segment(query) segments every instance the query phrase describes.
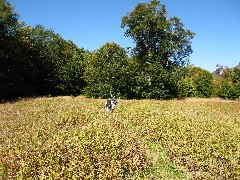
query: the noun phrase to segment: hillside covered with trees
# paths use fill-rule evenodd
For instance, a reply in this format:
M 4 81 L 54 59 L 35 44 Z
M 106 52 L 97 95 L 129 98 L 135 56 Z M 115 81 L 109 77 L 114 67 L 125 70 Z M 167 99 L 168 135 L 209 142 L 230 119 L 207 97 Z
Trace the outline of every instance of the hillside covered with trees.
M 195 34 L 189 30 L 185 29 L 184 25 L 178 17 L 168 17 L 166 7 L 157 0 L 153 0 L 148 3 L 139 3 L 133 10 L 123 17 L 121 27 L 125 29 L 125 36 L 132 38 L 136 46 L 130 49 L 122 47 L 116 43 L 108 42 L 96 50 L 91 52 L 81 47 L 77 47 L 73 41 L 66 40 L 52 30 L 45 29 L 43 25 L 38 25 L 35 27 L 31 27 L 24 23 L 19 21 L 19 16 L 14 10 L 10 3 L 5 0 L 0 0 L 0 100 L 21 97 L 37 96 L 74 95 L 84 94 L 88 97 L 103 98 L 108 98 L 112 94 L 118 97 L 129 99 L 150 99 L 173 98 L 196 97 L 210 97 L 214 96 L 231 99 L 240 99 L 240 64 L 233 68 L 225 67 L 218 65 L 215 71 L 211 73 L 201 68 L 190 65 L 189 58 L 193 51 L 191 47 L 191 40 L 194 38 Z

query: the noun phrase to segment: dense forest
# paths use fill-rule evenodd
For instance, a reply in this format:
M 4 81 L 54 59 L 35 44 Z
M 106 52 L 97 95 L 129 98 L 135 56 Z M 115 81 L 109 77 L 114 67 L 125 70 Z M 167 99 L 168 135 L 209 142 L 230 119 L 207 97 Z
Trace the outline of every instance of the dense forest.
M 184 25 L 178 17 L 168 17 L 165 5 L 161 4 L 160 1 L 154 0 L 148 3 L 140 3 L 130 12 L 122 18 L 121 28 L 125 28 L 125 36 L 132 38 L 136 47 L 128 48 L 124 48 L 116 43 L 108 42 L 92 52 L 76 46 L 73 41 L 66 40 L 52 30 L 45 29 L 43 25 L 38 25 L 34 27 L 29 26 L 23 22 L 19 22 L 19 16 L 14 10 L 10 3 L 5 0 L 0 0 L 0 100 L 21 97 L 68 95 L 78 95 L 82 94 L 88 97 L 101 98 L 107 98 L 112 95 L 123 98 L 130 99 L 150 99 L 173 98 L 198 97 L 218 97 L 232 99 L 240 99 L 240 64 L 232 68 L 217 65 L 215 72 L 210 72 L 201 68 L 190 65 L 189 58 L 193 51 L 191 47 L 191 40 L 194 38 L 195 34 L 189 30 L 184 29 Z

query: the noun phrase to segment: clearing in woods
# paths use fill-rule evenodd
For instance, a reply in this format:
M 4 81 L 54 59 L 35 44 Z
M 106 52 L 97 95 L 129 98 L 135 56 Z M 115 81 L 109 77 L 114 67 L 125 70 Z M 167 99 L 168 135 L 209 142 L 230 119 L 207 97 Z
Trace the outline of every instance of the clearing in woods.
M 0 176 L 4 179 L 24 179 L 28 178 L 57 179 L 65 178 L 82 179 L 201 179 L 240 179 L 240 102 L 217 99 L 208 99 L 162 100 L 121 100 L 117 105 L 113 113 L 106 113 L 104 109 L 105 99 L 88 99 L 80 95 L 79 97 L 64 97 L 24 99 L 14 102 L 0 104 Z

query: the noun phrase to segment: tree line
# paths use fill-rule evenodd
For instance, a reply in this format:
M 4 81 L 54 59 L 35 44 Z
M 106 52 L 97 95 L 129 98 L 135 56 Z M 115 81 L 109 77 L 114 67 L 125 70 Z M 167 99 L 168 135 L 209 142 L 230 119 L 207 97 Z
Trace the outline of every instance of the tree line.
M 6 99 L 18 97 L 56 95 L 78 95 L 83 94 L 88 97 L 103 98 L 108 98 L 112 94 L 118 97 L 129 99 L 140 99 L 149 98 L 153 99 L 170 98 L 199 97 L 209 97 L 214 96 L 232 99 L 240 99 L 240 64 L 233 68 L 218 66 L 215 71 L 211 73 L 199 67 L 189 66 L 189 58 L 192 53 L 191 40 L 195 34 L 189 30 L 184 29 L 184 25 L 179 18 L 175 17 L 168 18 L 166 7 L 157 0 L 153 0 L 148 3 L 139 3 L 133 10 L 123 17 L 121 27 L 125 29 L 125 36 L 132 38 L 135 44 L 134 48 L 124 48 L 116 43 L 110 42 L 93 51 L 89 51 L 83 48 L 79 48 L 71 40 L 66 40 L 52 30 L 45 29 L 42 25 L 31 27 L 22 22 L 19 22 L 19 15 L 15 13 L 13 7 L 5 0 L 0 0 L 0 99 Z

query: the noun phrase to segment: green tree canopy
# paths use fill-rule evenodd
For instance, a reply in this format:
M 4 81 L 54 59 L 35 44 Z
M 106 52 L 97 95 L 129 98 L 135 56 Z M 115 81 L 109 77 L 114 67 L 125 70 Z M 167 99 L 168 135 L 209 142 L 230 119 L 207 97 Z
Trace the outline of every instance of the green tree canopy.
M 212 74 L 208 71 L 201 68 L 200 67 L 188 66 L 186 69 L 187 73 L 186 75 L 186 79 L 192 79 L 194 86 L 192 87 L 196 89 L 196 95 L 194 96 L 201 97 L 209 97 L 212 95 L 213 91 L 213 81 Z
M 130 94 L 129 89 L 132 85 L 131 80 L 133 77 L 132 73 L 134 72 L 134 68 L 130 69 L 132 67 L 127 55 L 126 50 L 115 43 L 107 43 L 102 46 L 97 50 L 91 54 L 87 58 L 87 64 L 84 76 L 85 81 L 87 82 L 87 86 L 85 89 L 85 94 L 90 97 L 98 97 L 107 98 L 111 96 L 111 94 L 118 96 L 126 97 Z
M 50 94 L 80 94 L 85 84 L 82 78 L 84 70 L 84 51 L 82 48 L 78 48 L 72 41 L 66 41 L 58 34 L 50 30 L 45 29 L 41 24 L 34 27 L 27 26 L 23 23 L 18 23 L 18 15 L 13 12 L 13 7 L 4 0 L 0 0 L 0 5 L 0 58 L 0 99 L 5 98 L 13 98 L 21 96 L 43 95 Z
M 223 98 L 234 99 L 240 99 L 240 62 L 237 66 L 232 68 L 220 66 L 221 65 L 217 65 L 217 69 L 213 72 L 214 80 L 214 85 L 215 95 Z
M 85 51 L 81 48 L 79 48 L 71 41 L 67 41 L 63 39 L 60 35 L 51 30 L 47 30 L 41 25 L 37 25 L 35 28 L 27 27 L 22 31 L 22 38 L 29 50 L 28 54 L 28 58 L 31 63 L 33 67 L 32 71 L 36 77 L 32 81 L 39 83 L 38 85 L 43 87 L 47 90 L 52 93 L 76 94 L 81 93 L 82 89 L 85 84 L 82 78 L 84 69 L 84 55 Z
M 134 10 L 127 15 L 122 17 L 122 21 L 121 28 L 127 28 L 124 35 L 132 37 L 136 45 L 134 52 L 138 59 L 143 65 L 146 63 L 159 62 L 163 67 L 168 69 L 173 67 L 185 65 L 188 61 L 188 56 L 192 53 L 191 44 L 191 40 L 195 34 L 189 30 L 184 30 L 184 25 L 178 17 L 167 18 L 167 12 L 165 6 L 156 0 L 153 0 L 149 3 L 139 3 Z
M 15 81 L 16 82 L 20 82 L 19 74 L 15 73 L 17 72 L 17 66 L 21 66 L 21 62 L 18 61 L 18 55 L 20 51 L 21 47 L 21 45 L 19 41 L 20 37 L 20 35 L 19 31 L 22 26 L 23 25 L 18 22 L 19 15 L 14 12 L 13 11 L 13 7 L 8 3 L 4 0 L 0 0 L 0 99 L 2 98 L 1 96 L 8 96 L 8 94 L 12 94 L 10 90 L 14 88 Z
M 17 13 L 13 12 L 13 8 L 9 3 L 4 0 L 0 0 L 0 35 L 1 45 L 4 45 L 3 41 L 4 42 L 6 41 L 6 37 L 12 37 L 16 35 L 16 29 L 17 29 L 19 25 L 18 20 L 19 17 Z

